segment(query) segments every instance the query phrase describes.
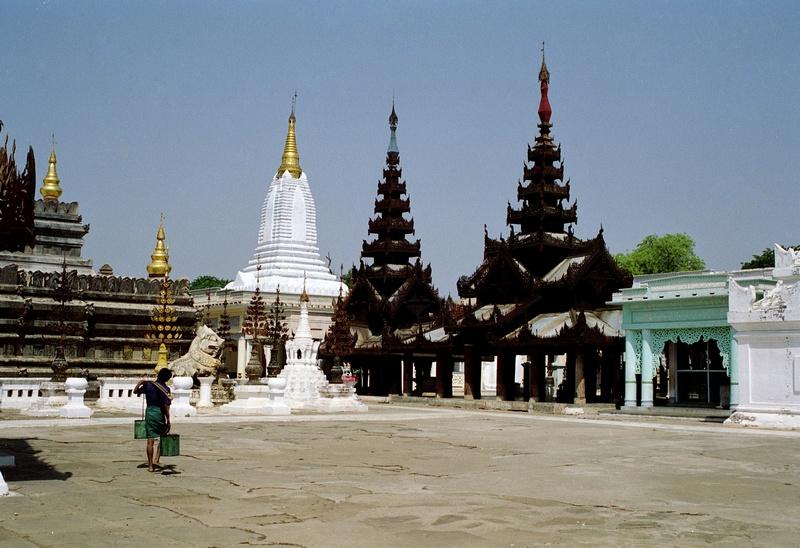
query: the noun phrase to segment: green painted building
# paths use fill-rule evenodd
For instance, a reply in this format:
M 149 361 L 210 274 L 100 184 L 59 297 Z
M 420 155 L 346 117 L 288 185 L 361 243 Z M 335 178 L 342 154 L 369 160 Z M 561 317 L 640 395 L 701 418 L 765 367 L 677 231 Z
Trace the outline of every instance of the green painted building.
M 755 286 L 757 293 L 774 286 L 770 268 L 727 272 L 700 271 L 638 276 L 632 286 L 614 294 L 610 304 L 622 306 L 625 335 L 625 379 L 624 402 L 626 406 L 681 405 L 732 408 L 738 404 L 738 379 L 735 335 L 727 321 L 729 280 L 734 279 L 741 285 Z

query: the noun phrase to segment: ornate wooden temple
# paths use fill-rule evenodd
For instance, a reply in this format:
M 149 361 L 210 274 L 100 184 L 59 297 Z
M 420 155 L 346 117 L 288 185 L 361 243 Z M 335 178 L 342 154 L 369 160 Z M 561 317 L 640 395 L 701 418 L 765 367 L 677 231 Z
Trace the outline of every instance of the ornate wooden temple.
M 15 161 L 16 143 L 12 142 L 11 152 L 8 148 L 8 137 L 0 147 L 0 252 L 6 251 L 11 252 L 19 251 L 34 245 L 34 197 L 36 176 L 35 171 L 35 161 L 33 149 L 29 147 L 24 170 L 19 172 Z M 4 126 L 0 121 L 0 132 Z
M 57 171 L 55 150 L 51 151 L 48 172 L 40 189 L 42 199 L 34 200 L 35 170 L 32 149 L 28 154 L 26 170 L 19 176 L 6 155 L 4 148 L 0 158 L 2 173 L 2 239 L 4 250 L 0 252 L 0 377 L 27 376 L 50 376 L 56 352 L 63 352 L 70 370 L 91 375 L 138 375 L 152 370 L 156 361 L 159 339 L 153 336 L 154 310 L 166 311 L 174 335 L 187 334 L 184 338 L 172 336 L 167 350 L 173 358 L 185 353 L 191 341 L 196 315 L 187 280 L 171 281 L 165 296 L 163 271 L 161 279 L 113 276 L 110 267 L 104 266 L 97 275 L 92 269 L 92 261 L 81 256 L 84 236 L 89 232 L 89 225 L 83 224 L 78 202 L 60 202 L 62 191 Z M 163 228 L 159 229 L 159 243 L 163 245 Z M 19 212 L 9 217 L 6 211 Z
M 432 284 L 430 265 L 423 267 L 420 260 L 421 247 L 420 240 L 410 241 L 408 237 L 415 233 L 413 218 L 406 217 L 410 212 L 410 202 L 405 181 L 401 180 L 402 174 L 396 137 L 398 118 L 393 105 L 389 119 L 390 137 L 383 180 L 379 182 L 374 209 L 376 216 L 368 222 L 368 233 L 376 238 L 371 241 L 363 241 L 360 266 L 353 269 L 353 280 L 348 296 L 338 301 L 331 330 L 320 350 L 322 356 L 337 355 L 348 360 L 354 368 L 361 372 L 361 391 L 373 394 L 410 393 L 413 379 L 419 392 L 434 388 L 430 374 L 432 361 L 452 361 L 447 341 L 433 341 L 426 335 L 441 319 L 444 304 Z M 352 332 L 351 345 L 347 348 L 344 333 Z M 448 391 L 451 383 L 446 383 L 437 391 Z
M 508 238 L 491 239 L 486 232 L 484 240 L 484 260 L 474 273 L 459 280 L 457 290 L 468 306 L 466 313 L 447 328 L 455 352 L 464 356 L 465 397 L 480 398 L 481 360 L 496 358 L 496 392 L 499 399 L 544 399 L 548 371 L 555 355 L 566 355 L 566 374 L 557 393 L 560 400 L 568 402 L 609 401 L 616 397 L 623 346 L 620 311 L 605 306 L 615 291 L 631 285 L 631 277 L 617 267 L 604 242 L 601 229 L 595 238 L 583 241 L 574 235 L 572 225 L 577 222 L 577 202 L 565 205 L 570 199 L 570 181 L 565 181 L 560 145 L 556 145 L 551 134 L 551 109 L 548 93 L 550 75 L 543 56 L 540 74 L 539 134 L 528 151 L 522 178 L 517 187 L 518 207 L 507 206 Z M 524 365 L 524 377 L 519 392 L 514 377 L 517 364 Z

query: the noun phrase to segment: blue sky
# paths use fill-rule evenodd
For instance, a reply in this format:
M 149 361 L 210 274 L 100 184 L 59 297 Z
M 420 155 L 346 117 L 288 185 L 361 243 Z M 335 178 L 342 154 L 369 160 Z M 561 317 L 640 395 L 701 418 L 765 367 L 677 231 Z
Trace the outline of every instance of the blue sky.
M 261 203 L 280 160 L 292 92 L 297 88 L 298 147 L 316 199 L 321 255 L 331 254 L 334 265 L 357 263 L 389 142 L 387 120 L 394 94 L 400 119 L 398 141 L 424 261 L 430 262 L 441 294 L 454 294 L 457 277 L 474 272 L 482 257 L 484 223 L 493 237 L 505 232 L 506 202 L 513 204 L 527 146 L 537 133 L 539 47 L 546 40 L 555 139 L 562 143 L 566 174 L 578 203 L 577 236 L 593 237 L 602 223 L 611 252 L 631 250 L 646 234 L 685 231 L 696 240 L 698 254 L 713 268 L 733 268 L 773 242 L 800 243 L 799 159 L 800 9 L 798 2 L 188 2 L 0 2 L 0 118 L 20 147 L 35 146 L 40 181 L 46 172 L 50 133 L 55 132 L 64 200 L 80 202 L 84 221 L 92 225 L 83 253 L 99 266 L 109 262 L 118 274 L 144 276 L 162 210 L 175 276 L 210 274 L 231 279 L 250 257 L 256 241 Z

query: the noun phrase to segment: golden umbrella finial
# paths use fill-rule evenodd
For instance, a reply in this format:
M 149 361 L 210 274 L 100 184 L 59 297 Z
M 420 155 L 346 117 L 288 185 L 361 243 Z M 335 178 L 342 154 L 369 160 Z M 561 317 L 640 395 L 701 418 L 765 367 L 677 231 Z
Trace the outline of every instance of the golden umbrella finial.
M 57 160 L 55 150 L 55 139 L 53 133 L 52 137 L 51 148 L 48 171 L 43 181 L 43 185 L 40 192 L 45 201 L 58 201 L 63 191 L 60 185 L 60 180 L 57 173 Z
M 165 233 L 163 225 L 164 221 L 164 216 L 162 212 L 160 225 L 156 235 L 157 241 L 153 252 L 151 255 L 151 261 L 146 269 L 150 278 L 162 278 L 168 275 L 172 269 L 169 263 L 168 251 L 164 243 L 165 237 Z
M 308 303 L 310 299 L 306 289 L 306 285 L 307 275 L 305 271 L 304 270 L 303 288 L 302 292 L 300 296 L 300 301 L 303 302 Z
M 296 90 L 292 99 L 292 108 L 288 123 L 288 130 L 280 166 L 278 170 L 277 176 L 281 177 L 286 170 L 295 178 L 299 178 L 302 172 L 300 165 L 299 155 L 296 144 L 295 125 L 296 120 L 294 111 L 297 95 Z

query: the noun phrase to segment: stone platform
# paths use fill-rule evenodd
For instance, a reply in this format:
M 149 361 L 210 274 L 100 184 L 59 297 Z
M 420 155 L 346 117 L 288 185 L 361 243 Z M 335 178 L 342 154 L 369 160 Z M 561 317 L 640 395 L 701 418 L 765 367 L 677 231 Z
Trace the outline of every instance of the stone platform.
M 0 546 L 227 546 L 245 544 L 318 547 L 492 546 L 793 546 L 800 534 L 800 524 L 789 510 L 796 506 L 800 475 L 799 432 L 756 431 L 713 424 L 655 422 L 641 417 L 625 421 L 373 404 L 369 413 L 275 417 L 230 417 L 203 414 L 176 422 L 172 429 L 181 434 L 182 457 L 161 459 L 166 468 L 159 475 L 146 472 L 143 441 L 132 439 L 131 418 L 0 420 L 0 452 L 16 456 L 17 466 L 2 471 L 14 496 L 0 498 Z

